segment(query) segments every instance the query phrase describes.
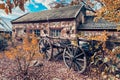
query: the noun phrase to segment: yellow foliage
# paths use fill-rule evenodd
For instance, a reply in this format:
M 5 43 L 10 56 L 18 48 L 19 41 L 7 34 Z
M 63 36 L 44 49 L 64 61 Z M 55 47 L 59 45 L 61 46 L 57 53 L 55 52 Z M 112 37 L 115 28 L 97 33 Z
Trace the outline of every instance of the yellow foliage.
M 43 55 L 39 53 L 38 41 L 36 37 L 34 36 L 32 36 L 32 40 L 30 40 L 30 38 L 28 36 L 23 39 L 23 44 L 16 46 L 18 47 L 12 48 L 8 51 L 5 52 L 6 57 L 8 57 L 10 59 L 20 58 L 24 58 L 28 61 L 30 61 L 32 59 L 37 59 L 35 58 L 39 59 L 37 58 L 43 58 Z
M 103 4 L 105 5 L 100 9 L 97 11 L 96 15 L 98 18 L 102 18 L 107 20 L 110 21 L 115 22 L 119 22 L 120 20 L 120 9 L 119 11 L 120 7 L 120 0 L 100 0 L 102 3 Z
M 1 34 L 5 39 L 9 39 L 11 37 L 10 34 L 6 33 L 1 33 Z
M 3 58 L 3 55 L 4 54 L 0 53 L 0 59 Z
M 72 45 L 77 46 L 78 46 L 77 40 L 72 40 L 71 43 Z
M 5 9 L 5 4 L 3 3 L 0 4 L 0 9 Z
M 104 30 L 101 34 L 101 35 L 88 36 L 87 39 L 89 40 L 93 40 L 102 41 L 106 41 L 108 38 L 107 32 L 105 31 Z
M 28 36 L 24 38 L 23 41 L 23 49 L 26 51 L 32 50 L 30 48 L 31 43 L 30 45 L 30 42 Z
M 32 42 L 31 40 L 32 45 L 36 46 L 38 44 L 38 40 L 36 36 L 35 38 L 35 34 L 32 34 Z
M 117 31 L 119 31 L 120 29 L 120 25 L 117 25 Z
M 112 51 L 112 53 L 113 55 L 118 54 L 120 53 L 120 46 L 115 47 Z

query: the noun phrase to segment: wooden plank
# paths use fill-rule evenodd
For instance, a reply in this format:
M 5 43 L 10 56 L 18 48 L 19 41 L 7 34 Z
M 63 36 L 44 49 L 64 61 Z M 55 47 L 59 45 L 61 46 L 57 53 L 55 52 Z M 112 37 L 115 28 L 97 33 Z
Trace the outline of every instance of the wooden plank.
M 59 41 L 63 40 L 67 40 L 74 41 L 74 40 L 87 42 L 95 41 L 100 42 L 108 42 L 106 41 L 116 43 L 120 43 L 120 40 L 108 40 L 104 41 L 96 40 L 90 40 L 82 38 L 83 39 L 79 38 L 73 39 L 62 37 L 54 37 L 46 36 L 42 38 L 48 37 L 46 38 L 48 38 L 52 40 L 52 39 L 55 40 L 61 40 Z

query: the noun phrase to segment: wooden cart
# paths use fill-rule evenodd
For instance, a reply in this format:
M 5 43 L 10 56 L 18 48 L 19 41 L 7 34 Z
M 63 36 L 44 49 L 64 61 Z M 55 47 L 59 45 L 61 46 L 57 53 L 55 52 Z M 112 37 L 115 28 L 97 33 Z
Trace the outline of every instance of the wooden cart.
M 96 49 L 96 44 L 100 43 L 99 42 L 99 41 L 92 40 L 76 39 L 78 46 L 73 45 L 72 46 L 71 41 L 70 39 L 56 38 L 49 37 L 45 36 L 47 37 L 42 37 L 39 42 L 39 46 L 40 52 L 44 54 L 46 59 L 49 60 L 55 59 L 62 56 L 62 58 L 66 66 L 71 69 L 72 68 L 76 71 L 80 73 L 83 73 L 86 69 L 90 61 L 91 57 L 93 57 L 94 59 L 98 57 L 104 58 L 104 51 L 102 47 L 102 45 L 99 45 Z M 100 53 L 101 53 L 101 55 L 95 56 Z

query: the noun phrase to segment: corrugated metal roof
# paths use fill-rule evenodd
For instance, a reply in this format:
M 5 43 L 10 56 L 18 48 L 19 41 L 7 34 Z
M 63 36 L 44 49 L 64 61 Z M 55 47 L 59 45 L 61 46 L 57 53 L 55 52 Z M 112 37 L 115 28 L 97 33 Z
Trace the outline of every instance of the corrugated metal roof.
M 5 18 L 0 18 L 0 31 L 12 31 L 12 26 L 9 20 L 4 19 L 6 20 L 3 19 Z
M 82 7 L 82 5 L 76 5 L 74 6 L 64 7 L 56 9 L 46 10 L 40 12 L 30 13 L 29 13 L 18 18 L 12 21 L 12 23 L 23 22 L 30 22 L 34 21 L 49 20 L 62 19 L 75 18 L 81 9 Z

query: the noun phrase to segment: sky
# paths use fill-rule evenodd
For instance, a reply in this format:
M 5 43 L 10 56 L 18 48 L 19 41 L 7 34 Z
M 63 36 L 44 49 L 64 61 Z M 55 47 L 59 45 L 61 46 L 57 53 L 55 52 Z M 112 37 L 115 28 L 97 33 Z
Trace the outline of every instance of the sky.
M 12 20 L 17 18 L 27 13 L 32 12 L 38 12 L 44 10 L 50 9 L 50 8 L 49 4 L 54 1 L 61 1 L 59 0 L 32 0 L 28 1 L 25 5 L 25 12 L 23 12 L 23 11 L 18 8 L 20 7 L 13 8 L 12 10 L 12 14 L 8 14 L 8 15 L 3 11 L 5 10 L 0 10 L 0 17 L 8 18 Z M 72 0 L 65 0 L 66 2 L 70 2 Z M 0 0 L 0 3 L 2 3 L 2 0 Z M 99 5 L 99 4 L 96 6 L 96 9 Z
M 6 17 L 4 18 L 14 19 L 24 14 L 31 12 L 37 12 L 43 10 L 50 9 L 49 5 L 47 5 L 53 1 L 56 1 L 54 0 L 31 0 L 29 1 L 25 4 L 25 12 L 23 12 L 23 11 L 18 8 L 20 7 L 13 8 L 12 10 L 12 14 L 8 14 L 8 15 L 3 11 L 5 10 L 0 10 L 0 17 Z M 0 4 L 1 3 L 3 2 L 0 0 Z

